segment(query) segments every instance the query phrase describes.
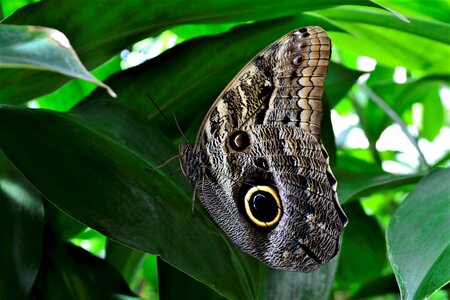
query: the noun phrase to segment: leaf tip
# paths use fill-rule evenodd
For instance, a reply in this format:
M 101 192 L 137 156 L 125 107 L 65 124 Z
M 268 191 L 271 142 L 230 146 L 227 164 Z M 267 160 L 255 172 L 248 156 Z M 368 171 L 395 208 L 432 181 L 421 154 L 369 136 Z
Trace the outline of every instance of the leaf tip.
M 409 19 L 405 16 L 398 12 L 386 6 L 379 3 L 375 0 L 370 0 L 371 2 L 380 7 L 388 11 L 396 17 L 402 21 L 408 23 L 410 23 Z
M 110 96 L 113 98 L 117 98 L 117 95 L 109 86 L 105 85 L 105 88 Z

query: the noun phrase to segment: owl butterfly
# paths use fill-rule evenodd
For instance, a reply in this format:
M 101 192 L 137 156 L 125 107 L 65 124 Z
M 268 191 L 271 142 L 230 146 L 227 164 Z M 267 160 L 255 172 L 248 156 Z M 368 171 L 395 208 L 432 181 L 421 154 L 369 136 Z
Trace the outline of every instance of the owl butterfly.
M 299 29 L 287 34 L 264 49 L 246 65 L 228 85 L 211 107 L 202 124 L 194 145 L 182 142 L 180 146 L 180 161 L 183 172 L 193 186 L 203 205 L 214 220 L 239 248 L 273 268 L 294 271 L 311 272 L 335 256 L 338 250 L 341 231 L 346 225 L 347 219 L 338 202 L 336 190 L 336 181 L 329 166 L 327 153 L 320 140 L 320 125 L 322 114 L 321 99 L 331 52 L 331 41 L 321 27 L 312 26 Z

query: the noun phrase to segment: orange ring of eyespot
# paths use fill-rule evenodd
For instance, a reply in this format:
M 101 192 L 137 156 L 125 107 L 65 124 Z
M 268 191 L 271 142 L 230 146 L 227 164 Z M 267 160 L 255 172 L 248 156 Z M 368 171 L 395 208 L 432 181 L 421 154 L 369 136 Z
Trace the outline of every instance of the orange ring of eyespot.
M 270 227 L 276 224 L 280 219 L 282 214 L 281 207 L 281 201 L 276 190 L 273 187 L 269 186 L 257 186 L 250 188 L 247 192 L 244 199 L 245 210 L 247 214 L 247 215 L 254 224 L 260 227 Z M 278 209 L 276 217 L 272 221 L 268 222 L 263 222 L 255 218 L 252 213 L 250 207 L 250 200 L 251 196 L 257 191 L 263 191 L 268 193 L 273 196 L 273 197 L 277 203 L 277 207 Z

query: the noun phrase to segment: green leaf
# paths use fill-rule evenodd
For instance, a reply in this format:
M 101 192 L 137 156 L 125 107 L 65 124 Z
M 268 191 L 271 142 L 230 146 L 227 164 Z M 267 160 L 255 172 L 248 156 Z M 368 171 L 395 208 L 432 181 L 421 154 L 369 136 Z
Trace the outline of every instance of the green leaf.
M 401 290 L 402 299 L 423 299 L 428 297 L 441 287 L 450 281 L 450 242 L 449 238 L 450 234 L 450 179 L 450 169 L 437 169 L 422 179 L 415 189 L 404 201 L 394 214 L 387 230 L 387 243 L 389 258 Z
M 306 300 L 310 299 L 319 300 L 328 300 L 333 286 L 333 281 L 339 257 L 336 257 L 323 266 L 319 269 L 309 273 L 291 272 L 287 272 L 274 270 L 270 270 L 266 277 L 263 293 L 261 298 L 266 300 L 277 299 L 299 299 Z
M 422 174 L 396 175 L 383 172 L 381 160 L 397 160 L 394 152 L 378 153 L 374 145 L 380 134 L 393 121 L 357 89 L 352 87 L 361 73 L 341 66 L 356 68 L 357 58 L 362 55 L 374 56 L 379 62 L 366 84 L 408 124 L 412 124 L 412 104 L 423 105 L 423 123 L 417 138 L 433 139 L 446 123 L 438 93 L 439 85 L 448 79 L 448 3 L 444 0 L 433 0 L 433 6 L 420 1 L 384 0 L 365 1 L 349 0 L 327 1 L 288 0 L 275 6 L 269 1 L 245 0 L 194 2 L 170 0 L 150 5 L 144 0 L 134 0 L 112 5 L 104 1 L 45 0 L 19 9 L 2 23 L 45 26 L 59 29 L 66 34 L 89 69 L 100 66 L 114 56 L 114 67 L 102 76 L 94 73 L 101 80 L 115 72 L 120 72 L 109 80 L 120 94 L 117 102 L 98 100 L 106 96 L 100 88 L 69 114 L 0 106 L 0 147 L 39 192 L 35 191 L 37 198 L 49 198 L 44 202 L 46 225 L 53 233 L 45 235 L 45 256 L 38 282 L 30 296 L 41 252 L 42 234 L 42 226 L 16 226 L 17 220 L 29 224 L 34 222 L 28 211 L 16 205 L 18 197 L 4 205 L 5 198 L 0 194 L 1 245 L 7 245 L 1 262 L 0 295 L 5 285 L 14 300 L 12 292 L 24 287 L 22 295 L 37 298 L 54 284 L 66 290 L 60 270 L 69 270 L 70 275 L 89 274 L 72 270 L 73 264 L 65 251 L 58 253 L 66 241 L 88 225 L 109 237 L 105 259 L 126 275 L 127 280 L 143 299 L 157 298 L 156 256 L 144 254 L 140 251 L 153 252 L 172 266 L 163 283 L 167 286 L 182 286 L 186 292 L 201 286 L 202 292 L 217 293 L 228 298 L 251 299 L 328 299 L 333 285 L 335 289 L 334 297 L 361 297 L 395 292 L 395 278 L 386 267 L 382 272 L 388 276 L 375 278 L 383 264 L 379 249 L 384 247 L 376 220 L 385 227 L 406 193 L 422 178 Z M 353 111 L 352 102 L 368 115 L 357 112 L 371 143 L 371 149 L 338 149 L 336 174 L 339 182 L 339 195 L 350 218 L 349 228 L 344 235 L 339 276 L 345 279 L 333 283 L 337 259 L 314 272 L 305 274 L 271 270 L 236 249 L 197 203 L 194 217 L 190 212 L 192 190 L 173 162 L 164 167 L 151 169 L 177 154 L 179 131 L 170 119 L 173 111 L 188 139 L 195 136 L 206 111 L 223 88 L 242 66 L 260 50 L 287 32 L 306 25 L 321 25 L 333 39 L 333 62 L 325 83 L 323 137 L 333 161 L 335 149 L 328 110 L 339 102 L 337 109 L 347 115 Z M 86 96 L 94 85 L 76 80 L 61 88 L 68 78 L 57 73 L 20 69 L 3 69 L 0 73 L 0 102 L 20 104 L 50 92 L 56 92 L 27 104 L 65 111 Z M 157 35 L 166 30 L 180 34 L 176 43 L 198 36 L 162 54 L 138 67 L 123 71 L 118 68 L 119 52 L 141 39 Z M 393 70 L 398 64 L 408 68 L 408 83 L 393 84 Z M 429 283 L 440 277 L 442 265 L 435 262 L 425 276 Z M 10 259 L 17 244 L 28 246 L 20 261 Z M 364 209 L 374 215 L 367 217 L 354 199 L 377 193 L 364 202 Z M 146 97 L 147 92 L 169 119 L 163 118 Z M 432 260 L 435 252 L 423 252 L 420 263 Z M 58 268 L 48 268 L 48 258 L 58 259 Z M 9 182 L 0 164 L 0 183 Z M 384 5 L 393 15 L 369 6 Z M 412 252 L 423 249 L 412 242 L 409 246 Z M 94 231 L 90 230 L 75 237 L 89 237 Z M 2 9 L 17 1 L 0 2 Z M 76 293 L 65 298 L 88 298 Z M 130 299 L 135 297 L 115 294 L 115 298 Z M 33 271 L 24 273 L 22 262 Z M 447 156 L 436 165 L 446 165 Z M 19 242 L 11 241 L 12 236 L 21 237 Z M 441 229 L 432 228 L 430 236 Z M 418 290 L 429 288 L 425 282 Z M 208 286 L 195 282 L 187 274 Z M 444 263 L 448 264 L 448 256 L 443 255 Z M 361 6 L 338 6 L 361 3 Z M 354 93 L 344 97 L 350 88 Z M 370 255 L 365 261 L 361 253 Z M 395 259 L 406 260 L 401 254 Z
M 92 1 L 84 0 L 66 0 L 62 6 L 59 0 L 47 0 L 24 7 L 5 20 L 4 23 L 21 25 L 34 24 L 58 29 L 69 37 L 71 43 L 81 59 L 89 70 L 105 62 L 133 43 L 147 37 L 154 36 L 168 28 L 183 24 L 228 23 L 267 20 L 292 15 L 296 15 L 302 12 L 339 5 L 352 4 L 368 6 L 377 6 L 368 0 L 326 0 L 312 3 L 308 0 L 289 0 L 278 3 L 274 10 L 273 1 L 241 0 L 222 1 L 218 0 L 205 2 L 197 0 L 188 2 L 179 0 L 162 1 L 151 5 L 145 0 L 132 0 L 113 5 L 107 0 Z M 27 70 L 10 70 L 0 73 L 0 85 L 3 89 L 0 95 L 0 103 L 21 103 L 53 91 L 67 81 L 65 77 L 58 76 L 44 75 Z M 19 87 L 16 81 L 10 82 L 11 77 L 22 80 Z M 286 32 L 301 26 L 301 22 L 289 28 Z
M 9 161 L 0 150 L 0 263 L 0 295 L 6 299 L 28 299 L 38 271 L 41 258 L 44 220 L 44 209 L 40 194 L 30 183 Z
M 348 23 L 361 23 L 370 24 L 397 30 L 409 33 L 444 43 L 450 43 L 450 35 L 449 37 L 450 25 L 446 22 L 441 22 L 413 17 L 408 16 L 408 23 L 397 18 L 387 11 L 376 8 L 371 9 L 360 7 L 342 6 L 344 7 L 335 7 L 331 9 L 317 11 L 315 12 L 326 17 L 330 20 L 340 21 L 344 21 Z
M 133 286 L 135 290 L 140 290 L 139 294 L 141 298 L 148 299 L 152 299 L 159 295 L 159 285 L 158 272 L 158 268 L 157 264 L 158 258 L 157 256 L 147 254 L 143 264 L 142 268 L 136 278 L 132 286 Z M 143 283 L 146 287 L 143 292 L 142 288 Z
M 8 16 L 18 9 L 31 3 L 37 2 L 40 0 L 0 0 L 0 19 L 4 19 L 3 18 Z
M 200 205 L 196 206 L 195 217 L 191 212 L 191 192 L 186 193 L 179 188 L 188 185 L 183 177 L 170 179 L 161 172 L 148 172 L 148 168 L 155 165 L 155 161 L 164 161 L 174 149 L 149 122 L 110 102 L 95 102 L 79 108 L 75 113 L 67 114 L 3 106 L 0 110 L 0 146 L 46 198 L 67 213 L 100 232 L 135 249 L 160 255 L 165 260 L 229 297 L 255 298 L 258 287 L 258 271 L 260 264 L 255 260 L 243 254 L 230 244 L 223 234 L 210 220 Z M 219 274 L 211 274 L 211 268 L 222 270 Z
M 104 250 L 105 252 L 107 238 L 103 235 L 96 231 L 89 228 L 87 228 L 71 238 L 70 242 L 75 245 L 83 248 L 96 256 L 100 256 L 104 255 Z
M 39 275 L 37 279 L 33 294 L 38 299 L 88 299 L 113 299 L 119 295 L 130 296 L 134 296 L 121 276 L 114 268 L 101 259 L 80 248 L 70 244 L 63 244 L 55 247 L 50 246 L 44 256 L 42 261 Z
M 82 79 L 93 83 L 107 90 L 112 97 L 116 96 L 114 92 L 106 85 L 99 81 L 92 75 L 88 72 L 79 59 L 66 36 L 61 32 L 57 30 L 49 28 L 34 26 L 26 26 L 8 25 L 0 24 L 0 51 L 2 54 L 0 57 L 0 68 L 12 68 L 35 69 L 45 71 L 57 72 L 70 77 Z
M 439 94 L 439 89 L 446 76 L 438 77 L 434 76 L 424 77 L 417 80 L 412 80 L 404 84 L 399 84 L 385 79 L 392 77 L 394 70 L 382 67 L 378 67 L 371 74 L 367 83 L 380 98 L 393 110 L 401 117 L 406 111 L 411 110 L 413 103 L 421 103 L 424 108 L 421 132 L 426 138 L 433 138 L 438 134 L 444 121 L 444 113 L 441 100 Z M 393 122 L 391 118 L 385 114 L 381 108 L 370 100 L 365 108 L 365 121 L 364 128 L 367 135 L 368 139 L 374 142 L 377 141 L 384 129 Z
M 62 87 L 47 95 L 34 99 L 35 102 L 39 108 L 60 111 L 67 111 L 69 110 L 92 92 L 96 87 L 88 82 L 80 80 L 73 80 Z M 119 56 L 116 56 L 104 64 L 92 71 L 93 75 L 100 80 L 104 80 L 111 75 L 121 70 L 120 65 L 121 60 Z
M 436 0 L 428 1 L 427 4 L 433 4 L 431 5 L 423 5 L 426 4 L 422 1 L 387 0 L 372 0 L 377 4 L 394 10 L 406 15 L 415 17 L 433 20 L 438 20 L 442 22 L 448 22 L 449 4 L 447 0 Z
M 107 239 L 106 254 L 105 260 L 117 269 L 122 275 L 129 284 L 133 281 L 134 277 L 137 275 L 137 271 L 141 268 L 144 262 L 146 254 L 142 252 L 134 250 L 130 248 L 109 239 Z
M 72 238 L 87 228 L 85 225 L 74 219 L 61 211 L 48 201 L 44 201 L 45 212 L 46 220 L 46 224 L 50 225 L 54 232 L 55 238 L 58 243 L 63 243 Z
M 170 179 L 160 170 L 153 172 L 145 170 L 164 160 L 173 149 L 151 123 L 115 104 L 104 101 L 95 101 L 80 107 L 69 114 L 4 106 L 0 110 L 0 145 L 16 164 L 50 201 L 75 218 L 112 238 L 138 250 L 158 254 L 166 261 L 213 288 L 226 297 L 256 299 L 258 295 L 281 276 L 293 284 L 302 285 L 316 281 L 323 295 L 328 294 L 332 285 L 331 268 L 323 269 L 327 276 L 319 272 L 301 276 L 288 272 L 264 279 L 261 275 L 278 271 L 270 271 L 260 263 L 236 249 L 206 215 L 200 205 L 196 206 L 195 216 L 191 215 L 191 199 L 190 188 L 186 188 L 188 195 L 181 188 L 186 187 L 186 180 L 178 175 Z M 219 268 L 220 273 L 210 271 Z
M 378 223 L 373 217 L 366 215 L 360 203 L 356 201 L 346 204 L 345 211 L 350 221 L 344 232 L 341 252 L 340 257 L 340 262 L 337 273 L 336 280 L 344 284 L 349 289 L 354 289 L 371 280 L 381 276 L 383 269 L 387 264 L 384 234 Z
M 234 27 L 244 24 L 246 23 L 244 22 L 240 23 L 230 23 L 208 24 L 187 24 L 174 27 L 170 29 L 170 32 L 176 34 L 178 38 L 177 42 L 179 38 L 183 41 L 189 40 L 194 38 L 215 35 L 222 34 L 228 31 Z
M 191 277 L 161 260 L 158 260 L 159 295 L 160 299 L 203 299 L 214 300 L 225 299 L 208 287 L 195 280 Z M 184 287 L 182 288 L 174 288 L 176 287 Z
M 334 24 L 344 29 L 347 33 L 334 32 L 330 34 L 333 44 L 342 49 L 360 56 L 368 56 L 376 59 L 378 64 L 394 68 L 398 66 L 402 66 L 411 71 L 416 71 L 428 74 L 448 74 L 449 70 L 445 67 L 450 63 L 450 57 L 448 56 L 449 46 L 446 44 L 395 29 L 372 25 L 364 23 L 358 23 L 342 21 L 333 21 Z
M 338 181 L 338 194 L 340 203 L 346 203 L 357 198 L 369 195 L 374 192 L 379 192 L 385 189 L 389 189 L 404 185 L 418 182 L 423 176 L 419 174 L 401 175 L 390 174 L 385 172 L 379 173 L 375 173 L 355 172 L 351 170 L 337 168 L 333 171 Z
M 338 64 L 331 62 L 329 69 L 329 73 L 326 77 L 325 84 L 325 92 L 328 97 L 330 97 L 330 103 L 332 108 L 345 96 L 358 79 L 363 73 L 363 72 L 358 71 L 350 69 Z
M 437 82 L 429 82 L 428 85 L 425 85 L 420 89 L 425 92 L 422 99 L 423 108 L 422 125 L 420 130 L 421 136 L 429 141 L 432 141 L 439 135 L 441 128 L 444 124 L 444 118 L 445 114 L 443 104 L 440 98 L 439 94 L 439 90 L 440 84 Z

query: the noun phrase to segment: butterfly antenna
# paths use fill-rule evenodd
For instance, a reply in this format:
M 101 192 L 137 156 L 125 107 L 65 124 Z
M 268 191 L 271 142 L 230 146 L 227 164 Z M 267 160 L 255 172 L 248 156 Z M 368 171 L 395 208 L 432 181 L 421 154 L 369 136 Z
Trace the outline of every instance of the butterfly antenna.
M 173 125 L 173 122 L 165 116 L 165 115 L 156 103 L 152 98 L 149 93 L 145 92 L 145 94 L 150 101 L 155 107 L 158 111 L 164 118 L 165 120 Z
M 183 139 L 183 140 L 187 142 L 188 141 L 180 127 L 178 122 L 174 113 L 172 112 L 175 124 Z
M 149 93 L 145 92 L 145 94 L 150 101 L 155 107 L 161 115 L 166 121 L 172 125 L 174 125 L 173 121 L 172 121 L 166 117 L 166 116 L 159 107 L 156 103 L 152 98 Z M 175 155 L 167 160 L 161 164 L 153 168 L 146 168 L 147 171 L 152 172 L 156 171 L 156 170 L 164 167 L 175 159 L 179 157 L 179 155 Z M 179 129 L 178 124 L 175 124 L 178 129 Z

